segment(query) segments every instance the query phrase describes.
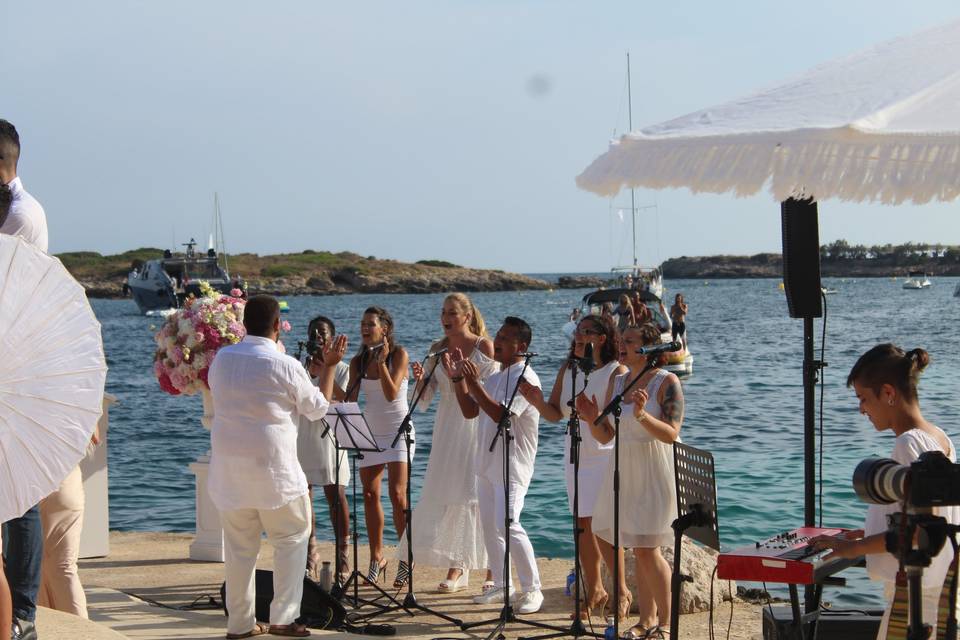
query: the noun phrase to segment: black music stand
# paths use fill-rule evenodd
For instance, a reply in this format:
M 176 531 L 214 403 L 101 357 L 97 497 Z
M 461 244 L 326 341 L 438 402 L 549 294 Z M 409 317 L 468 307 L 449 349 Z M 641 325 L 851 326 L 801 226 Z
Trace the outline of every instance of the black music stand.
M 382 605 L 373 600 L 366 600 L 359 598 L 359 584 L 361 580 L 381 593 L 377 600 L 384 597 L 398 605 L 394 597 L 369 579 L 358 570 L 358 546 L 357 501 L 356 491 L 357 481 L 357 460 L 362 458 L 364 452 L 378 452 L 382 451 L 377 444 L 368 424 L 356 403 L 338 403 L 331 406 L 331 411 L 336 414 L 334 425 L 328 427 L 333 433 L 337 451 L 343 450 L 354 452 L 351 458 L 352 474 L 352 514 L 353 570 L 345 583 L 339 586 L 335 595 L 342 597 L 348 593 L 351 583 L 353 587 L 352 605 L 355 609 L 367 603 L 384 610 L 387 605 Z
M 681 573 L 682 536 L 686 535 L 692 539 L 719 551 L 720 545 L 717 511 L 716 484 L 713 454 L 676 441 L 673 446 L 678 518 L 672 522 L 675 537 L 673 569 L 671 583 L 671 613 L 670 632 L 672 640 L 679 639 L 679 618 L 680 598 L 683 581 L 693 581 L 691 577 Z

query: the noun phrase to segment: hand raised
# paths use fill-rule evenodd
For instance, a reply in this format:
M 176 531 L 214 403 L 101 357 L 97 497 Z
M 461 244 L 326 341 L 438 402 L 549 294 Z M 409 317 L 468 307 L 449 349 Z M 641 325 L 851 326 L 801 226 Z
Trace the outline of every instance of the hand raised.
M 476 382 L 479 377 L 479 370 L 476 364 L 469 360 L 461 360 L 460 367 L 461 373 L 466 380 L 470 382 Z
M 526 379 L 522 379 L 519 384 L 518 391 L 529 403 L 535 406 L 542 406 L 544 401 L 542 390 L 538 387 L 529 383 Z
M 586 394 L 582 393 L 576 397 L 576 408 L 580 418 L 586 422 L 591 423 L 595 422 L 600 413 L 599 405 L 595 396 L 587 398 Z
M 380 349 L 376 350 L 375 355 L 376 361 L 378 365 L 382 365 L 386 364 L 389 353 L 389 348 L 385 341 Z
M 424 372 L 423 366 L 418 362 L 413 362 L 411 366 L 413 378 L 415 382 L 419 382 L 423 378 Z
M 347 336 L 344 334 L 336 336 L 333 340 L 327 340 L 323 346 L 322 355 L 322 361 L 325 366 L 334 366 L 341 361 L 346 351 L 347 345 Z

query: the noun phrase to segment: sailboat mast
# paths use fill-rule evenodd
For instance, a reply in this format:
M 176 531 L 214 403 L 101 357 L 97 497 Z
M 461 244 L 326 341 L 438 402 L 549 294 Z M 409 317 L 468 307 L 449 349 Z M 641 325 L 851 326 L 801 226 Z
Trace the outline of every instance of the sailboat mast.
M 228 256 L 225 247 L 224 236 L 222 226 L 222 218 L 219 203 L 218 192 L 215 192 L 215 242 L 219 243 L 218 253 L 223 255 L 224 269 L 229 275 Z
M 636 239 L 636 217 L 635 194 L 634 189 L 630 188 L 631 202 L 632 241 L 633 257 L 633 264 L 635 272 L 638 264 L 637 258 Z M 633 131 L 632 118 L 632 94 L 630 64 L 630 55 L 628 51 L 626 55 L 627 61 L 627 74 L 628 96 L 628 133 Z

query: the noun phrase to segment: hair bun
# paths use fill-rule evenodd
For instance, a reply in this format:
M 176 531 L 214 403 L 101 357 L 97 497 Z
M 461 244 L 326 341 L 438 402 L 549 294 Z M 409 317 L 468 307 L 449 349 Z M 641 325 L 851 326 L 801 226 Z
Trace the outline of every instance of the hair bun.
M 906 356 L 914 362 L 918 371 L 922 371 L 930 364 L 930 357 L 927 351 L 921 348 L 915 348 L 906 353 Z

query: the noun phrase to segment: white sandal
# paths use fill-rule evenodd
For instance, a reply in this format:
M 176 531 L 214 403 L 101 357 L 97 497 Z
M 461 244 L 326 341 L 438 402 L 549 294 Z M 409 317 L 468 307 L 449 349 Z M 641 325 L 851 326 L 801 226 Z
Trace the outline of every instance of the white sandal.
M 460 575 L 453 579 L 447 578 L 440 582 L 437 588 L 437 593 L 453 593 L 458 592 L 466 588 L 469 583 L 469 574 L 468 570 L 461 570 Z
M 492 580 L 487 580 L 483 582 L 481 589 L 483 595 L 495 589 L 497 584 Z

